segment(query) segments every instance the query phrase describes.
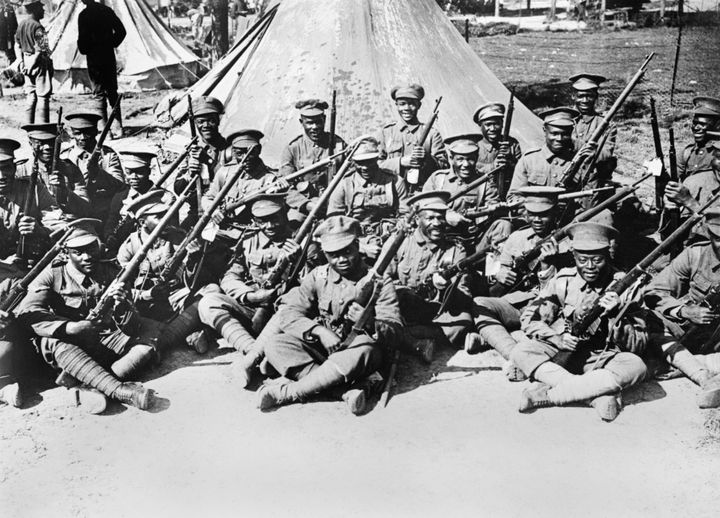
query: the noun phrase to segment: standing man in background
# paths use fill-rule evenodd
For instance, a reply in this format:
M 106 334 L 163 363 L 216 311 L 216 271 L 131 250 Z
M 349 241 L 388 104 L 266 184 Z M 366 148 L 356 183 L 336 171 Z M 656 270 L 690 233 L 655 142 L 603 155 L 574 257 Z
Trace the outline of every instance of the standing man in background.
M 118 101 L 117 66 L 114 49 L 120 45 L 126 36 L 126 31 L 121 21 L 110 7 L 97 3 L 93 0 L 82 0 L 86 7 L 80 14 L 78 18 L 78 49 L 80 53 L 86 55 L 88 74 L 92 85 L 93 95 L 97 104 L 97 110 L 103 115 L 103 121 L 107 121 L 107 113 L 106 101 L 112 108 Z M 122 122 L 120 110 L 111 128 L 111 133 L 114 138 L 122 137 Z
M 49 123 L 49 111 L 50 97 L 52 93 L 52 78 L 54 70 L 46 32 L 40 21 L 44 16 L 44 7 L 40 0 L 24 0 L 23 5 L 30 16 L 19 24 L 15 38 L 18 45 L 21 58 L 20 71 L 25 75 L 26 93 L 27 97 L 26 120 L 29 124 L 35 124 L 35 111 L 39 96 L 41 100 L 39 116 L 39 122 Z
M 9 0 L 0 0 L 0 50 L 4 51 L 9 66 L 16 61 L 16 56 L 14 46 L 15 34 L 18 28 L 18 24 L 15 12 L 14 7 Z

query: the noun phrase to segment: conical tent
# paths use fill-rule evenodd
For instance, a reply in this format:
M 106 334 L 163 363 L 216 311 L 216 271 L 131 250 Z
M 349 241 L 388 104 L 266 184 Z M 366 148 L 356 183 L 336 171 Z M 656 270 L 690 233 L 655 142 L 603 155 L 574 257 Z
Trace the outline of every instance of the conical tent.
M 282 148 L 302 131 L 293 104 L 304 97 L 330 99 L 333 91 L 337 90 L 337 133 L 347 139 L 368 133 L 374 133 L 397 116 L 389 91 L 396 84 L 420 83 L 427 94 L 420 113 L 420 120 L 428 118 L 436 98 L 443 96 L 437 127 L 444 136 L 479 131 L 471 118 L 477 107 L 488 102 L 508 102 L 510 93 L 464 40 L 434 0 L 284 0 L 256 24 L 212 70 L 189 90 L 192 97 L 211 95 L 221 100 L 227 109 L 220 128 L 225 132 L 244 127 L 258 128 L 264 132 L 263 153 L 269 165 L 277 165 Z M 526 149 L 542 141 L 541 122 L 529 109 L 516 101 L 512 133 Z M 156 109 L 160 124 L 173 124 L 182 121 L 186 108 L 183 94 L 170 94 Z
M 175 37 L 144 0 L 103 0 L 102 3 L 112 8 L 122 22 L 127 32 L 126 38 L 116 50 L 119 73 L 118 80 L 122 89 L 145 90 L 188 87 L 197 80 L 201 60 Z M 63 92 L 88 90 L 90 86 L 85 56 L 79 53 L 77 46 L 79 13 L 85 8 L 81 0 L 61 0 L 47 26 L 49 43 L 52 54 L 55 71 L 55 91 Z

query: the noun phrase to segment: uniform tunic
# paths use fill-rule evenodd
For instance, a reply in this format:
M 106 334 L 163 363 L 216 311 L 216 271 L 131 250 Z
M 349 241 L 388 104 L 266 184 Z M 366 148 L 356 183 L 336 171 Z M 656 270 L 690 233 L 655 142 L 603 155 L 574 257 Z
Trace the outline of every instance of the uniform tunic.
M 497 188 L 497 184 L 493 178 L 473 190 L 456 199 L 451 202 L 450 207 L 457 212 L 463 213 L 468 210 L 476 209 L 489 204 L 499 203 L 500 199 Z M 471 178 L 467 181 L 463 180 L 449 169 L 443 169 L 434 172 L 428 179 L 423 186 L 423 192 L 431 191 L 444 190 L 449 192 L 454 195 L 462 190 L 469 184 L 480 176 Z
M 201 144 L 201 148 L 199 158 L 199 163 L 193 167 L 200 167 L 200 174 L 203 184 L 203 193 L 207 190 L 219 168 L 234 161 L 232 154 L 232 150 L 228 148 L 228 143 L 222 136 L 218 136 L 218 138 L 212 142 Z M 189 181 L 197 174 L 189 169 L 190 158 L 179 166 L 175 179 L 173 188 L 175 193 L 179 195 L 184 189 Z M 190 197 L 188 201 L 192 208 L 196 210 L 196 198 Z
M 720 191 L 720 174 L 712 170 L 707 171 L 699 172 L 688 177 L 682 182 L 685 187 L 687 187 L 690 192 L 691 197 L 697 201 L 702 207 L 714 196 Z M 705 225 L 701 222 L 693 228 L 693 232 L 703 236 L 707 236 Z M 720 199 L 713 203 L 712 207 L 720 207 Z M 683 217 L 689 215 L 688 209 L 683 209 L 682 214 Z
M 502 171 L 497 174 L 490 182 L 494 182 L 499 188 L 499 196 L 504 199 L 511 182 L 514 168 L 516 164 L 522 156 L 520 145 L 516 139 L 509 137 L 509 144 L 510 149 L 508 166 Z M 483 138 L 477 142 L 479 150 L 477 165 L 477 169 L 480 174 L 486 174 L 492 171 L 495 167 L 495 161 L 498 156 L 500 148 L 499 145 L 494 144 Z
M 407 197 L 407 190 L 403 181 L 389 171 L 378 169 L 367 179 L 363 178 L 358 172 L 353 173 L 350 177 L 343 179 L 330 197 L 327 214 L 343 214 L 359 220 L 364 227 L 372 226 L 378 223 L 383 219 L 397 217 L 398 213 L 406 211 L 402 203 Z
M 529 186 L 544 186 L 551 187 L 558 186 L 567 167 L 571 161 L 573 153 L 561 156 L 555 154 L 546 146 L 528 151 L 522 156 L 516 165 L 507 197 L 508 202 L 522 201 L 522 197 L 519 193 L 520 189 Z
M 17 225 L 29 194 L 30 178 L 25 177 L 21 178 L 15 178 L 11 193 L 4 195 L 0 194 L 0 217 L 2 221 L 2 227 L 0 231 L 0 257 L 6 257 L 15 253 L 19 237 Z M 26 244 L 29 248 L 30 256 L 39 257 L 49 248 L 49 230 L 57 228 L 61 224 L 60 211 L 54 204 L 54 199 L 42 182 L 38 182 L 35 189 L 34 200 L 31 205 L 31 211 L 27 215 L 34 218 L 39 226 L 35 234 L 26 236 Z
M 425 129 L 425 122 L 414 125 L 409 125 L 404 122 L 392 122 L 383 127 L 378 138 L 381 151 L 380 166 L 391 171 L 405 180 L 407 172 L 407 168 L 400 166 L 400 157 L 410 156 L 414 147 L 418 142 Z M 428 137 L 423 145 L 426 155 L 420 171 L 418 185 L 422 185 L 432 172 L 443 167 L 447 167 L 443 140 L 439 132 L 433 128 L 429 132 Z
M 87 56 L 87 62 L 88 74 L 93 84 L 94 94 L 99 89 L 111 92 L 117 92 L 117 67 L 114 49 L 120 45 L 126 36 L 126 31 L 121 21 L 111 8 L 98 2 L 92 2 L 83 9 L 78 16 L 78 51 Z
M 304 133 L 292 140 L 282 152 L 279 173 L 280 176 L 285 176 L 294 172 L 305 168 L 330 156 L 330 134 L 324 132 L 318 142 L 313 141 Z M 335 153 L 347 146 L 343 139 L 336 135 L 335 138 Z M 342 161 L 342 157 L 335 160 L 337 167 Z
M 256 190 L 274 182 L 277 177 L 261 162 L 254 170 L 243 173 L 230 190 L 224 200 L 224 204 L 230 204 L 243 198 Z M 202 206 L 204 210 L 208 210 L 210 206 L 223 188 L 226 182 L 237 170 L 237 163 L 233 162 L 219 168 L 208 190 L 204 195 L 202 199 Z M 236 212 L 236 216 L 240 217 L 249 215 L 248 210 L 244 209 Z
M 678 169 L 678 175 L 681 181 L 684 179 L 701 172 L 711 170 L 711 163 L 713 159 L 713 150 L 709 141 L 700 146 L 695 143 L 687 144 L 681 152 L 677 163 Z

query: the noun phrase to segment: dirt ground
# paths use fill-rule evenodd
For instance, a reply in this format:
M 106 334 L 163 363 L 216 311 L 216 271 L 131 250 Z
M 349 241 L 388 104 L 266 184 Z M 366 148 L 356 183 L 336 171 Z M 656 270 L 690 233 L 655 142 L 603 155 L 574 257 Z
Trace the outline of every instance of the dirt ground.
M 645 383 L 623 395 L 625 407 L 619 418 L 611 424 L 600 422 L 590 407 L 547 408 L 525 416 L 516 411 L 523 384 L 509 384 L 500 369 L 502 362 L 493 351 L 474 356 L 441 350 L 429 369 L 413 359 L 402 359 L 397 376 L 398 384 L 387 408 L 375 408 L 363 417 L 350 416 L 340 401 L 322 401 L 260 413 L 255 407 L 255 392 L 241 390 L 231 381 L 229 365 L 237 353 L 215 348 L 206 357 L 184 350 L 170 353 L 145 381 L 161 397 L 150 413 L 114 404 L 107 416 L 86 416 L 69 405 L 69 392 L 36 380 L 36 393 L 22 410 L 0 407 L 0 517 L 306 517 L 545 516 L 628 517 L 716 517 L 720 485 L 720 410 L 702 411 L 695 406 L 696 389 L 687 379 Z M 516 87 L 519 98 L 535 109 L 567 99 L 566 77 L 598 61 L 599 72 L 613 75 L 607 97 L 614 96 L 649 49 L 659 50 L 647 82 L 620 124 L 619 151 L 626 174 L 636 175 L 635 165 L 651 155 L 652 143 L 647 122 L 647 95 L 666 92 L 674 32 L 666 29 L 576 35 L 556 34 L 501 36 L 471 41 L 501 79 Z M 693 63 L 684 63 L 676 101 L 681 138 L 686 139 L 687 115 L 693 95 L 717 94 L 718 41 L 707 28 L 692 28 L 685 37 Z M 151 109 L 163 93 L 133 95 L 124 107 L 135 132 L 151 121 Z M 21 122 L 22 98 L 10 92 L 0 102 L 0 127 L 11 132 Z M 86 102 L 82 95 L 63 99 L 66 108 Z

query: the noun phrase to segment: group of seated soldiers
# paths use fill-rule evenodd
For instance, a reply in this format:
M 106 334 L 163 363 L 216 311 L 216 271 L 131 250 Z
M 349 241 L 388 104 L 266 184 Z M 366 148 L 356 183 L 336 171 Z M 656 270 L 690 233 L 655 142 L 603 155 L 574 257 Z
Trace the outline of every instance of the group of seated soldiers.
M 3 217 L 2 301 L 64 230 L 62 252 L 32 281 L 22 302 L 12 311 L 0 311 L 0 401 L 20 407 L 24 379 L 37 355 L 58 371 L 57 383 L 73 389 L 74 403 L 92 413 L 103 413 L 110 398 L 144 410 L 152 407 L 154 392 L 135 380 L 167 351 L 185 344 L 202 355 L 218 340 L 241 353 L 233 364 L 233 377 L 245 388 L 264 378 L 256 394 L 260 410 L 324 395 L 341 397 L 354 415 L 367 412 L 369 397 L 386 381 L 389 363 L 401 351 L 431 363 L 437 347 L 453 347 L 474 354 L 493 347 L 505 360 L 504 372 L 510 381 L 533 381 L 522 393 L 519 411 L 575 403 L 591 404 L 603 420 L 613 420 L 621 410 L 620 391 L 651 376 L 683 374 L 699 386 L 698 406 L 720 407 L 720 318 L 717 307 L 706 303 L 720 287 L 720 203 L 708 210 L 673 256 L 659 260 L 654 278 L 619 295 L 606 288 L 623 274 L 623 246 L 637 238 L 627 214 L 617 206 L 568 227 L 567 239 L 549 239 L 554 231 L 603 198 L 599 189 L 582 198 L 568 199 L 563 173 L 575 155 L 594 156 L 595 166 L 575 190 L 613 186 L 615 133 L 609 134 L 601 150 L 587 139 L 602 117 L 595 110 L 601 76 L 583 73 L 570 79 L 576 92 L 576 107 L 560 107 L 542 113 L 545 141 L 541 148 L 522 151 L 517 139 L 502 140 L 503 104 L 483 104 L 473 116 L 480 132 L 443 138 L 434 127 L 420 143 L 425 126 L 417 117 L 425 91 L 416 84 L 391 90 L 399 119 L 350 143 L 325 131 L 327 103 L 312 99 L 297 103 L 303 133 L 286 146 L 278 172 L 263 163 L 260 130 L 240 129 L 223 138 L 219 131 L 224 106 L 216 98 L 195 98 L 193 121 L 199 137 L 170 181 L 160 187 L 151 181 L 153 150 L 139 147 L 116 151 L 97 144 L 99 114 L 75 112 L 64 118 L 71 144 L 56 157 L 57 125 L 45 124 L 25 126 L 35 158 L 24 163 L 14 158 L 19 142 L 0 138 L 0 207 Z M 697 97 L 692 128 L 695 142 L 684 148 L 680 158 L 681 181 L 667 184 L 665 205 L 688 217 L 720 191 L 720 100 Z M 183 209 L 152 243 L 131 282 L 118 282 L 118 271 L 130 264 L 179 202 Z M 581 336 L 572 335 L 572 324 L 598 303 L 604 314 Z M 370 312 L 357 299 L 376 276 Z M 182 238 L 205 217 L 203 236 L 184 244 Z M 295 178 L 290 175 L 329 157 L 327 166 Z M 541 253 L 522 270 L 517 261 L 536 246 Z M 388 261 L 384 254 L 399 231 L 405 236 Z M 103 297 L 112 301 L 112 311 L 98 315 L 95 309 Z M 177 257 L 185 258 L 170 280 L 165 271 Z M 307 239 L 295 238 L 303 228 L 313 230 Z M 480 252 L 479 260 L 452 269 Z M 468 190 L 467 186 L 487 174 L 487 180 Z M 30 192 L 32 169 L 39 175 Z

